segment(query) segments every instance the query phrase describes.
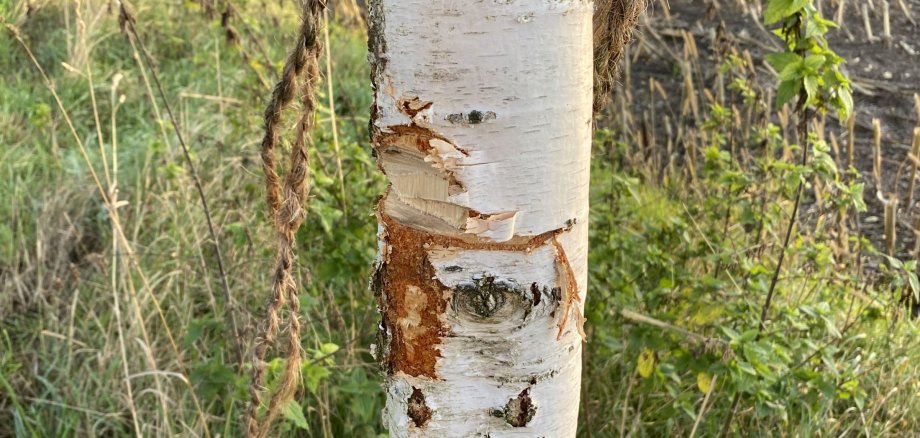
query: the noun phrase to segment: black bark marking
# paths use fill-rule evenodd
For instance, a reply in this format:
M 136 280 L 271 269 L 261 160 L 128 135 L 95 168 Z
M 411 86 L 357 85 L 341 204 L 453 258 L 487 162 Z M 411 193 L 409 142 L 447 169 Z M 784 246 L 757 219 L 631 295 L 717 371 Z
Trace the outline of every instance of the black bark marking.
M 455 113 L 447 116 L 447 120 L 452 124 L 471 125 L 479 124 L 487 121 L 496 119 L 497 117 L 496 113 L 492 111 L 485 111 L 473 110 L 468 113 Z
M 485 319 L 494 315 L 503 308 L 512 296 L 521 294 L 521 289 L 519 285 L 510 280 L 497 279 L 489 276 L 474 278 L 472 282 L 463 283 L 457 286 L 454 302 L 457 309 L 468 314 L 481 319 Z
M 532 296 L 533 306 L 536 306 L 540 304 L 541 300 L 542 293 L 537 284 L 538 283 L 532 283 L 530 289 Z
M 533 403 L 529 395 L 530 386 L 521 392 L 517 397 L 510 399 L 503 409 L 503 417 L 507 423 L 514 427 L 526 427 L 529 422 L 533 419 L 536 413 L 536 407 Z
M 420 389 L 413 387 L 413 391 L 407 401 L 408 405 L 407 413 L 410 418 L 416 427 L 422 427 L 432 418 L 432 410 L 426 405 L 424 395 Z
M 562 289 L 558 287 L 552 287 L 551 292 L 553 300 L 557 302 L 557 306 L 562 299 Z

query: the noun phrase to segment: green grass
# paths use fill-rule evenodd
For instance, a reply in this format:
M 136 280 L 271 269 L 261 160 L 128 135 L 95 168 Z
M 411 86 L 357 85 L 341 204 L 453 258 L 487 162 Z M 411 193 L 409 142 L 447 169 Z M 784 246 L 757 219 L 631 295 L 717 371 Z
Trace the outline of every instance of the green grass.
M 0 0 L 0 14 L 17 26 L 52 80 L 98 175 L 118 179 L 119 220 L 129 243 L 113 245 L 113 223 L 61 112 L 22 49 L 7 32 L 0 33 L 0 431 L 0 436 L 124 436 L 135 432 L 126 383 L 130 383 L 141 436 L 204 436 L 203 415 L 211 436 L 241 436 L 239 420 L 247 402 L 248 369 L 238 370 L 214 253 L 199 200 L 161 101 L 157 116 L 128 42 L 118 30 L 117 18 L 95 2 L 86 1 L 80 16 L 54 2 L 27 17 L 8 0 Z M 917 331 L 911 320 L 890 318 L 909 277 L 905 268 L 867 278 L 830 250 L 824 229 L 810 223 L 791 249 L 765 338 L 752 339 L 776 256 L 775 245 L 761 255 L 747 248 L 778 243 L 786 218 L 789 170 L 766 158 L 760 168 L 738 169 L 720 162 L 717 152 L 693 190 L 676 174 L 661 184 L 619 133 L 602 130 L 597 135 L 592 177 L 592 242 L 581 431 L 584 436 L 686 436 L 700 412 L 706 377 L 718 376 L 697 436 L 716 436 L 735 392 L 744 394 L 733 430 L 744 435 L 823 436 L 892 435 L 919 428 Z M 378 316 L 367 283 L 376 249 L 374 205 L 385 184 L 370 153 L 366 130 L 371 96 L 363 30 L 334 24 L 331 29 L 332 78 L 346 191 L 344 200 L 338 184 L 326 83 L 322 82 L 311 163 L 313 175 L 308 220 L 298 234 L 298 280 L 303 286 L 304 348 L 314 360 L 304 367 L 305 388 L 298 397 L 308 431 L 288 419 L 278 431 L 291 436 L 372 436 L 382 434 L 380 372 L 369 352 Z M 270 65 L 239 21 L 243 53 L 226 40 L 217 15 L 209 18 L 198 2 L 142 2 L 138 21 L 200 172 L 227 265 L 233 302 L 248 341 L 262 315 L 274 262 L 275 239 L 266 217 L 258 146 L 262 136 L 260 116 L 270 91 L 258 75 L 273 83 L 297 23 L 297 15 L 273 2 L 239 1 L 243 18 L 268 50 Z M 730 344 L 731 354 L 694 345 L 686 336 L 623 318 L 625 308 Z M 754 197 L 726 196 L 727 182 L 746 179 L 743 190 Z M 725 232 L 726 199 L 731 219 Z
M 194 387 L 212 435 L 235 436 L 247 398 L 248 372 L 237 372 L 215 257 L 198 199 L 161 101 L 157 117 L 127 40 L 118 32 L 117 19 L 98 5 L 83 7 L 87 39 L 95 44 L 80 65 L 78 51 L 67 51 L 68 39 L 76 40 L 77 17 L 52 4 L 26 17 L 13 16 L 43 68 L 48 71 L 100 178 L 118 176 L 119 218 L 141 268 L 134 267 L 124 246 L 112 252 L 112 225 L 84 160 L 48 90 L 14 39 L 4 32 L 0 110 L 3 150 L 0 256 L 2 332 L 12 350 L 3 349 L 0 423 L 14 425 L 0 435 L 123 435 L 133 429 L 118 338 L 121 331 L 142 435 L 204 433 L 184 378 Z M 377 315 L 366 285 L 374 255 L 376 224 L 370 212 L 383 183 L 367 147 L 368 70 L 364 61 L 365 45 L 362 32 L 337 26 L 332 29 L 334 92 L 341 115 L 337 120 L 349 199 L 340 199 L 325 86 L 318 95 L 324 107 L 318 115 L 309 219 L 298 235 L 300 271 L 297 278 L 307 288 L 302 300 L 307 316 L 304 346 L 310 353 L 337 344 L 343 351 L 304 372 L 327 383 L 312 387 L 301 399 L 314 433 L 372 435 L 380 430 L 378 376 L 368 352 Z M 265 214 L 258 143 L 261 139 L 261 113 L 270 90 L 257 79 L 258 70 L 270 81 L 277 65 L 266 65 L 249 41 L 243 43 L 249 62 L 225 38 L 219 23 L 191 4 L 160 5 L 138 9 L 139 27 L 157 61 L 158 73 L 192 150 L 219 233 L 238 316 L 249 340 L 263 311 L 274 260 L 274 239 Z M 283 60 L 291 35 L 269 29 L 296 29 L 297 14 L 251 4 L 242 13 L 267 46 L 272 60 Z M 92 68 L 102 142 L 97 131 L 86 72 Z M 155 296 L 180 353 L 175 355 L 157 312 Z M 112 79 L 122 75 L 113 101 L 123 101 L 113 112 Z M 114 112 L 118 149 L 113 153 L 111 119 Z M 113 314 L 115 295 L 120 301 L 121 325 Z M 343 201 L 348 205 L 348 215 L 338 213 Z

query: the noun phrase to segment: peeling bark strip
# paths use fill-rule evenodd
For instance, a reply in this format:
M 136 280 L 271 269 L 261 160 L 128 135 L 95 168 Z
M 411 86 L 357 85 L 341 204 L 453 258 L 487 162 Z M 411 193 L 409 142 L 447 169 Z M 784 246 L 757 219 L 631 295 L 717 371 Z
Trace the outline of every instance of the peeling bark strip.
M 444 0 L 371 0 L 368 5 L 374 102 L 370 127 L 378 164 L 391 183 L 379 204 L 379 257 L 373 283 L 382 317 L 376 351 L 387 372 L 385 422 L 393 437 L 547 436 L 574 437 L 578 413 L 582 311 L 586 290 L 588 190 L 592 108 L 592 1 L 582 0 L 487 0 L 475 3 Z
M 565 294 L 562 296 L 563 304 L 563 309 L 559 326 L 559 331 L 556 339 L 559 340 L 563 334 L 568 322 L 570 314 L 575 311 L 576 326 L 581 337 L 586 338 L 583 328 L 585 319 L 582 313 L 576 309 L 576 304 L 581 301 L 577 287 L 577 279 L 563 247 L 554 235 L 552 242 L 555 254 L 557 276 L 559 289 Z

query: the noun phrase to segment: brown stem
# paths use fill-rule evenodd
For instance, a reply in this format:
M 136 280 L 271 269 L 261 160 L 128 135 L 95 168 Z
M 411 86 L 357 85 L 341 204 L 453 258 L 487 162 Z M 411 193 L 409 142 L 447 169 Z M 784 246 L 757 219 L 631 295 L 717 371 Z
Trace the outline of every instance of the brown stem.
M 789 220 L 780 254 L 771 281 L 767 296 L 762 307 L 757 336 L 754 340 L 759 340 L 765 328 L 765 321 L 773 300 L 775 290 L 792 234 L 797 221 L 797 216 L 804 188 L 804 179 L 800 179 L 798 186 L 791 216 Z M 808 161 L 808 123 L 814 115 L 806 108 L 807 95 L 803 88 L 800 94 L 796 111 L 800 116 L 797 131 L 799 138 L 803 141 L 800 165 L 804 167 Z M 720 436 L 725 437 L 728 433 L 737 411 L 741 396 L 741 392 L 737 392 L 733 399 L 729 415 L 723 424 Z
M 136 27 L 136 18 L 128 12 L 122 2 L 120 9 L 120 20 L 128 34 L 128 38 L 133 38 L 139 46 L 144 56 L 144 60 L 151 74 L 182 149 L 185 160 L 188 167 L 202 206 L 211 238 L 215 249 L 215 253 L 233 336 L 235 340 L 235 350 L 238 366 L 242 369 L 243 359 L 242 340 L 236 319 L 227 274 L 225 269 L 219 240 L 213 222 L 209 207 L 197 169 L 193 161 L 177 120 L 174 115 L 157 73 L 155 66 L 143 41 L 139 36 Z

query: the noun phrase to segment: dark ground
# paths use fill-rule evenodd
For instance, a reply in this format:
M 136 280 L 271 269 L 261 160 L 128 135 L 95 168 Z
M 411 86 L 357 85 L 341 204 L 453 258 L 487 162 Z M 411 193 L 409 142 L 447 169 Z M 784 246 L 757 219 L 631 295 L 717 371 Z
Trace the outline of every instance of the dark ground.
M 920 92 L 920 26 L 920 0 L 902 0 L 913 18 L 909 20 L 897 0 L 890 1 L 891 41 L 883 39 L 882 0 L 874 0 L 875 11 L 868 7 L 869 0 L 847 0 L 840 29 L 832 30 L 828 35 L 831 48 L 847 60 L 846 71 L 853 83 L 856 117 L 854 166 L 863 174 L 866 184 L 864 196 L 870 210 L 860 216 L 859 227 L 879 249 L 884 249 L 883 203 L 877 197 L 877 186 L 872 175 L 875 150 L 872 119 L 880 119 L 882 129 L 883 193 L 889 194 L 895 190 L 895 179 L 910 150 L 914 127 L 920 126 L 920 109 L 915 110 L 914 95 Z M 648 107 L 650 77 L 660 82 L 670 96 L 681 96 L 683 80 L 678 63 L 685 46 L 681 31 L 691 32 L 700 53 L 698 89 L 710 87 L 718 67 L 713 47 L 727 43 L 750 51 L 758 72 L 758 80 L 770 90 L 776 77 L 763 65 L 764 54 L 780 50 L 781 41 L 763 26 L 760 13 L 745 1 L 677 0 L 651 0 L 652 5 L 641 25 L 638 40 L 631 47 L 632 54 L 623 81 L 635 96 L 638 108 Z M 912 224 L 916 221 L 916 204 L 907 207 L 909 172 L 905 169 L 898 181 L 900 203 L 899 207 L 896 251 L 899 256 L 906 257 L 913 251 L 916 239 Z M 828 116 L 827 135 L 833 132 L 840 141 L 841 154 L 845 155 L 847 127 Z M 671 98 L 658 104 L 660 110 L 680 113 L 681 98 Z M 834 19 L 838 10 L 837 0 L 823 0 L 822 8 L 826 18 Z M 870 40 L 864 26 L 862 4 L 866 6 L 874 37 Z

